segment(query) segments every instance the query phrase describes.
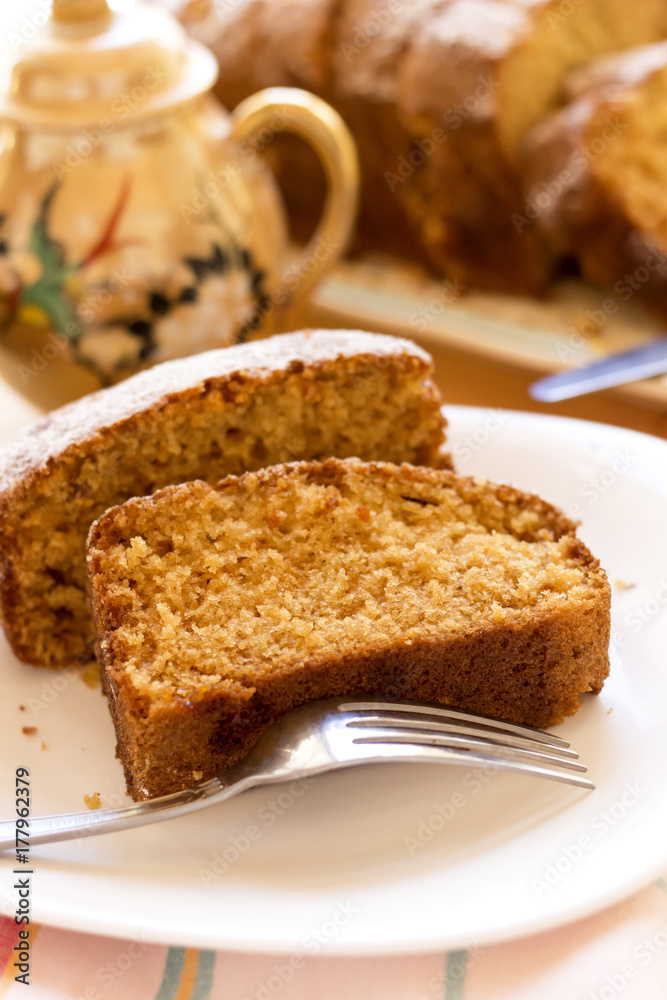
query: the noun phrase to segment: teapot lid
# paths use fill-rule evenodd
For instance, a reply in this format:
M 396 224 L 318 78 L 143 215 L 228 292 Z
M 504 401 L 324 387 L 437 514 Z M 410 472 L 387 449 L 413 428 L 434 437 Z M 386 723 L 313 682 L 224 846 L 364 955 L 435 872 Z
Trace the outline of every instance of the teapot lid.
M 207 48 L 189 37 L 171 14 L 140 0 L 121 10 L 112 10 L 106 0 L 54 0 L 51 18 L 13 65 L 8 90 L 0 94 L 0 118 L 25 126 L 70 129 L 104 123 L 107 128 L 146 118 L 194 99 L 212 87 L 218 72 L 215 58 Z

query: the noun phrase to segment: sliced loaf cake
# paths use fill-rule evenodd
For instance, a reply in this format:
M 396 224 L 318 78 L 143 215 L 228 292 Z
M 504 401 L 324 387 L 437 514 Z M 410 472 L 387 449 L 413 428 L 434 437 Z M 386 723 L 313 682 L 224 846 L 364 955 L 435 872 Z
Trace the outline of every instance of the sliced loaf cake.
M 99 657 L 129 791 L 137 799 L 168 793 L 215 775 L 244 755 L 270 723 L 293 707 L 320 697 L 361 694 L 435 701 L 541 727 L 555 724 L 577 710 L 581 693 L 600 690 L 608 671 L 610 587 L 597 561 L 575 535 L 574 525 L 548 503 L 509 487 L 455 477 L 452 473 L 413 466 L 331 459 L 325 462 L 282 465 L 223 480 L 215 487 L 199 481 L 169 488 L 109 510 L 92 527 L 88 542 L 89 587 L 99 638 Z
M 558 252 L 577 256 L 584 276 L 608 288 L 613 296 L 604 303 L 605 312 L 612 316 L 622 302 L 642 302 L 667 319 L 667 159 L 665 155 L 665 135 L 667 128 L 667 43 L 663 42 L 592 63 L 572 76 L 569 82 L 570 101 L 530 132 L 525 145 L 526 207 Z
M 85 541 L 89 526 L 106 508 L 173 483 L 199 478 L 216 483 L 221 477 L 278 462 L 335 455 L 439 465 L 448 463 L 441 450 L 445 424 L 439 395 L 431 379 L 432 363 L 429 355 L 409 341 L 367 333 L 329 330 L 291 334 L 165 363 L 50 414 L 0 449 L 0 616 L 15 653 L 26 662 L 56 667 L 93 656 L 94 632 L 86 602 Z
M 424 262 L 463 286 L 532 293 L 546 286 L 556 261 L 537 226 L 522 224 L 520 149 L 526 132 L 561 103 L 564 80 L 573 69 L 598 56 L 660 41 L 667 35 L 667 11 L 663 0 L 314 0 L 240 0 L 223 4 L 208 0 L 178 0 L 174 6 L 186 27 L 215 51 L 221 69 L 216 91 L 227 108 L 267 85 L 291 85 L 313 90 L 339 110 L 351 129 L 359 151 L 362 187 L 356 248 L 377 250 Z M 267 152 L 281 151 L 272 161 L 287 194 L 292 218 L 304 214 L 299 233 L 310 234 L 320 213 L 323 190 L 320 167 L 299 142 L 284 143 L 280 134 L 271 141 Z

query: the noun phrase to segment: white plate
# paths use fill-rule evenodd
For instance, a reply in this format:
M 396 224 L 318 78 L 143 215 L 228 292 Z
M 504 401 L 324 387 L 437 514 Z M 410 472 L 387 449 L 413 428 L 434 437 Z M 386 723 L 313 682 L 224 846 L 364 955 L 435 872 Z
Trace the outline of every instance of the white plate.
M 326 775 L 309 785 L 258 790 L 196 815 L 144 829 L 33 849 L 33 917 L 68 928 L 184 945 L 297 953 L 360 954 L 405 952 L 480 944 L 542 930 L 590 913 L 641 887 L 667 868 L 667 663 L 667 442 L 615 428 L 555 418 L 449 407 L 452 444 L 459 468 L 537 491 L 581 518 L 583 537 L 609 571 L 610 579 L 633 585 L 623 590 L 615 583 L 613 672 L 600 697 L 588 697 L 579 713 L 559 728 L 581 753 L 598 788 L 590 794 L 553 783 L 505 774 L 476 774 L 466 768 L 384 765 Z M 0 793 L 0 815 L 13 814 L 12 775 L 17 766 L 31 768 L 34 813 L 81 809 L 85 793 L 100 792 L 105 804 L 118 804 L 124 789 L 121 769 L 114 757 L 114 737 L 103 697 L 76 677 L 19 665 L 3 642 L 0 651 L 4 680 L 0 712 L 0 746 L 4 775 Z M 1 861 L 4 912 L 14 912 L 12 855 Z M 21 728 L 35 724 L 38 733 L 24 736 Z

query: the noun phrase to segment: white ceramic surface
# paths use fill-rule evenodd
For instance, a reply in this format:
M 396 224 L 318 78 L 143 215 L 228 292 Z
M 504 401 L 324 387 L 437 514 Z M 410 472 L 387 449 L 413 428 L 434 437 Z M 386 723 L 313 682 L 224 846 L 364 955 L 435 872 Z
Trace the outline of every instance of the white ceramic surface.
M 598 909 L 637 889 L 667 869 L 667 614 L 667 442 L 620 429 L 550 417 L 450 407 L 452 449 L 459 469 L 535 490 L 581 519 L 583 537 L 608 570 L 614 589 L 612 673 L 600 697 L 587 697 L 579 713 L 558 729 L 580 752 L 598 786 L 592 794 L 536 779 L 441 766 L 375 766 L 322 776 L 307 787 L 282 786 L 250 792 L 222 806 L 144 829 L 33 849 L 33 918 L 67 928 L 185 945 L 308 954 L 389 954 L 487 943 L 552 927 Z M 0 816 L 13 815 L 13 771 L 24 765 L 31 769 L 34 814 L 82 809 L 84 794 L 100 793 L 104 804 L 119 804 L 124 790 L 111 723 L 100 690 L 87 687 L 79 677 L 20 665 L 0 637 L 3 696 L 0 700 Z M 3 913 L 14 913 L 13 855 L 0 859 L 0 903 Z M 22 726 L 37 726 L 37 733 L 25 735 Z

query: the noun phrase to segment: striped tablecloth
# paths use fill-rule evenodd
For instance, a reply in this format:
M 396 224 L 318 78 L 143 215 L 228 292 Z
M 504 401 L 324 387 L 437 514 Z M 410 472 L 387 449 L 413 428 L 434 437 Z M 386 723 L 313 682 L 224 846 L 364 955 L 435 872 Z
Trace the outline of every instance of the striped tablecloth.
M 551 932 L 502 944 L 446 953 L 432 952 L 419 955 L 358 958 L 251 954 L 154 945 L 135 939 L 122 940 L 72 932 L 31 924 L 29 940 L 29 989 L 15 980 L 19 929 L 10 918 L 0 917 L 0 998 L 39 1000 L 272 1000 L 500 1000 L 665 1000 L 667 996 L 667 877 L 625 901 L 594 916 Z

